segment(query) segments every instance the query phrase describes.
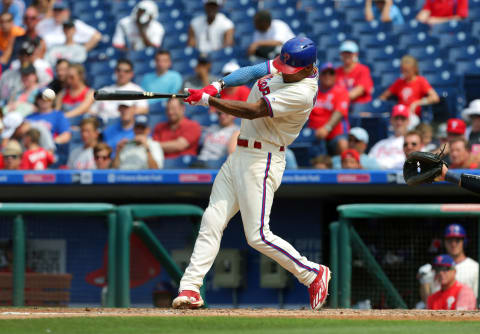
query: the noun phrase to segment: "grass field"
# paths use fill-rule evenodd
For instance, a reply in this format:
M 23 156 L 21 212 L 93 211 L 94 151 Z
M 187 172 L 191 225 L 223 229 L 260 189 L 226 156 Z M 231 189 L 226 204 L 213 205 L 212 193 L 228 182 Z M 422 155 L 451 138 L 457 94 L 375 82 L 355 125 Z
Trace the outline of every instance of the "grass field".
M 366 333 L 372 334 L 387 333 L 406 333 L 410 334 L 421 333 L 450 334 L 459 333 L 463 334 L 474 333 L 480 333 L 480 322 L 468 321 L 425 321 L 407 320 L 399 321 L 383 320 L 317 319 L 279 318 L 222 317 L 190 317 L 90 317 L 27 319 L 8 319 L 0 320 L 0 333 L 5 334 L 91 334 L 152 334 L 167 333 L 171 334 L 202 333 L 226 333 L 230 334 L 243 333 L 273 333 L 277 334 L 316 333 L 333 333 L 337 334 Z

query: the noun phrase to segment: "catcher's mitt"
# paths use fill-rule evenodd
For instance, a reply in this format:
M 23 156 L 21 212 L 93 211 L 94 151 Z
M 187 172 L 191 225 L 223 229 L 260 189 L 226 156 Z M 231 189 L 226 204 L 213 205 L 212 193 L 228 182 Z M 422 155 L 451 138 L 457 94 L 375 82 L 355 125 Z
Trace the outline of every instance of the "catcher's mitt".
M 432 183 L 436 177 L 441 175 L 443 164 L 448 165 L 442 160 L 443 156 L 443 148 L 442 151 L 438 154 L 417 151 L 410 154 L 406 160 L 403 167 L 403 174 L 405 181 L 408 185 L 416 185 L 424 183 Z

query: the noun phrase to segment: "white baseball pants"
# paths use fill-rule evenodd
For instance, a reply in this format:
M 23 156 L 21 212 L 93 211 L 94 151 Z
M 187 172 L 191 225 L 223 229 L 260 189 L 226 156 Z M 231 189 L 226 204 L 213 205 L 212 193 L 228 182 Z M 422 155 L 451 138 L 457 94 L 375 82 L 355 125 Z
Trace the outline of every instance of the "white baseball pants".
M 186 290 L 199 291 L 205 276 L 210 269 L 218 253 L 223 232 L 231 218 L 240 210 L 246 237 L 249 245 L 274 260 L 291 273 L 302 283 L 308 287 L 314 280 L 318 272 L 319 265 L 306 259 L 290 244 L 270 231 L 269 224 L 269 219 L 274 193 L 280 185 L 285 167 L 285 152 L 280 152 L 278 147 L 262 143 L 262 149 L 238 147 L 222 166 L 214 182 L 209 204 L 203 215 L 200 229 L 189 264 L 181 280 L 179 291 Z

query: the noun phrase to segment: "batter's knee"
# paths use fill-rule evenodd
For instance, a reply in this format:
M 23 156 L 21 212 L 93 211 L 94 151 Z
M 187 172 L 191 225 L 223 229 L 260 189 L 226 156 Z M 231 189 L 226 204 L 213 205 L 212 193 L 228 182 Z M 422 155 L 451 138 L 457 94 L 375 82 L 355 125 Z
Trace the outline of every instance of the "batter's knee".
M 222 233 L 223 231 L 223 227 L 225 224 L 225 217 L 222 217 L 221 212 L 217 209 L 215 207 L 209 206 L 205 211 L 202 218 L 201 226 L 201 230 L 214 231 L 217 233 Z

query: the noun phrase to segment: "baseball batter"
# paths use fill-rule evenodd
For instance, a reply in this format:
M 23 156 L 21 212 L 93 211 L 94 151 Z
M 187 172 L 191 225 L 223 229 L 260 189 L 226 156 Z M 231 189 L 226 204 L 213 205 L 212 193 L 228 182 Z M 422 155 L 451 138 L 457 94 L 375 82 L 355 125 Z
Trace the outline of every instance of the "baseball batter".
M 297 37 L 288 41 L 283 45 L 280 56 L 265 63 L 238 69 L 224 78 L 200 90 L 188 89 L 190 96 L 184 101 L 196 105 L 210 105 L 226 113 L 242 118 L 241 128 L 236 150 L 227 160 L 221 168 L 214 182 L 209 204 L 203 216 L 199 233 L 189 264 L 180 283 L 179 294 L 173 301 L 173 308 L 199 308 L 204 304 L 199 292 L 205 276 L 211 267 L 219 250 L 223 232 L 231 218 L 240 210 L 245 234 L 249 245 L 278 262 L 281 266 L 296 276 L 299 281 L 309 288 L 311 308 L 316 310 L 321 308 L 327 297 L 330 274 L 329 268 L 310 261 L 299 253 L 293 246 L 270 231 L 269 218 L 274 194 L 280 185 L 285 166 L 285 148 L 294 141 L 307 120 L 315 102 L 318 89 L 318 71 L 315 65 L 317 50 L 315 45 L 310 39 Z M 246 102 L 240 101 L 223 100 L 214 97 L 224 86 L 235 86 L 244 84 L 253 79 L 257 80 Z

